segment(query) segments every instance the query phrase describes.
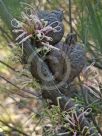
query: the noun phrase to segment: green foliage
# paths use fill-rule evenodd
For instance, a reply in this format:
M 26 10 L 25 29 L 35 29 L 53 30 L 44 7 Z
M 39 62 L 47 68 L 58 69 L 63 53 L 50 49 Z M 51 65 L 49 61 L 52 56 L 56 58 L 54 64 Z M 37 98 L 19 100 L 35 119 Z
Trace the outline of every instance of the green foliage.
M 13 17 L 19 17 L 20 14 L 22 9 L 21 10 L 21 6 L 20 2 L 22 2 L 19 0 L 3 0 L 3 1 L 6 6 L 6 7 L 10 13 Z M 22 0 L 22 1 L 23 2 L 27 2 L 27 0 Z
M 17 17 L 18 19 L 20 15 L 22 10 L 22 6 L 21 2 L 27 2 L 27 0 L 21 0 L 23 1 L 17 0 L 0 0 L 0 14 L 1 18 L 7 26 L 9 26 L 10 29 L 11 27 L 11 19 Z M 23 7 L 24 9 L 24 4 Z
M 82 125 L 84 117 L 88 115 L 89 113 L 90 115 L 91 110 L 90 108 L 85 110 L 83 107 L 79 109 L 80 113 L 75 112 L 77 111 L 76 108 L 78 107 L 72 107 L 70 110 L 66 111 L 61 112 L 63 111 L 61 111 L 59 106 L 53 106 L 49 109 L 46 108 L 45 114 L 46 112 L 45 116 L 48 116 L 50 118 L 51 122 L 51 126 L 47 129 L 44 128 L 45 134 L 44 132 L 44 136 L 48 135 L 53 136 L 61 135 L 63 134 L 72 135 L 74 136 L 76 133 L 76 135 L 85 136 L 90 136 L 90 129 L 87 125 L 83 127 Z M 64 129 L 64 133 L 63 131 Z M 77 104 L 78 106 L 78 103 Z
M 102 36 L 101 32 L 102 26 L 102 12 L 101 8 L 102 6 L 102 2 L 100 0 L 96 2 L 95 1 L 85 0 L 79 0 L 79 3 L 78 4 L 80 9 L 79 18 L 78 22 L 79 22 L 78 27 L 80 31 L 79 32 L 82 40 L 84 41 L 85 45 L 86 46 L 88 51 L 94 55 L 92 56 L 96 59 L 95 60 L 100 62 L 101 64 L 102 52 Z

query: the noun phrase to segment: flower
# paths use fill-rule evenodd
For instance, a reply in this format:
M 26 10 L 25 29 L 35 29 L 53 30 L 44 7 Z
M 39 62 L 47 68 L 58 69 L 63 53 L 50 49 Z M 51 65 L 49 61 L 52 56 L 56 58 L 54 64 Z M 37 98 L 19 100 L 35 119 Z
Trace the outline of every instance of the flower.
M 98 71 L 94 66 L 95 62 L 94 62 L 88 66 L 85 67 L 82 72 L 83 80 L 83 86 L 89 90 L 91 94 L 92 93 L 95 97 L 96 95 L 96 98 L 100 99 L 101 98 L 101 94 L 99 84 L 99 77 L 98 79 L 99 75 Z
M 18 44 L 22 44 L 23 43 L 27 40 L 31 38 L 32 38 L 36 41 L 40 42 L 40 44 L 48 47 L 53 49 L 57 49 L 58 50 L 57 48 L 52 46 L 52 45 L 49 44 L 49 42 L 53 40 L 52 38 L 48 36 L 48 33 L 53 32 L 61 31 L 60 30 L 61 28 L 60 27 L 59 24 L 59 23 L 60 22 L 56 21 L 48 25 L 46 24 L 48 24 L 46 20 L 45 22 L 44 20 L 39 18 L 37 14 L 38 13 L 34 13 L 32 10 L 30 14 L 27 14 L 27 11 L 26 13 L 24 12 L 21 13 L 22 17 L 22 21 L 20 21 L 14 18 L 13 20 L 12 18 L 11 24 L 13 27 L 14 28 L 13 32 L 18 34 L 18 37 L 17 35 L 16 41 L 19 41 Z M 57 25 L 54 27 L 52 27 L 54 23 L 55 24 Z M 60 28 L 60 29 L 58 31 L 57 28 L 59 28 Z

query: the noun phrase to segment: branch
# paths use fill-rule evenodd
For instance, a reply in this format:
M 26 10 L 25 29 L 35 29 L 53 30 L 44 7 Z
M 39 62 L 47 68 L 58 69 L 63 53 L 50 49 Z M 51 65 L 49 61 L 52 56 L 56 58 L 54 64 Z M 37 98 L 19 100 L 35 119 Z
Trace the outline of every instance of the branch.
M 0 122 L 14 131 L 16 131 L 25 136 L 30 136 L 20 130 L 12 126 L 0 119 Z
M 22 91 L 32 95 L 38 98 L 41 98 L 41 95 L 39 96 L 35 94 L 35 93 L 31 91 L 26 89 L 22 89 L 18 86 L 13 83 L 4 77 L 0 75 L 0 79 L 1 78 L 16 88 Z
M 18 71 L 17 71 L 12 67 L 4 62 L 5 61 L 0 60 L 0 64 L 1 63 L 10 69 L 15 72 L 20 72 Z
M 73 31 L 72 22 L 72 0 L 69 0 L 69 21 L 70 29 L 70 33 L 74 32 Z
M 7 36 L 5 37 L 7 37 L 12 41 L 13 40 L 9 34 L 8 35 L 8 31 L 7 33 L 2 27 L 0 27 L 0 31 L 5 35 Z

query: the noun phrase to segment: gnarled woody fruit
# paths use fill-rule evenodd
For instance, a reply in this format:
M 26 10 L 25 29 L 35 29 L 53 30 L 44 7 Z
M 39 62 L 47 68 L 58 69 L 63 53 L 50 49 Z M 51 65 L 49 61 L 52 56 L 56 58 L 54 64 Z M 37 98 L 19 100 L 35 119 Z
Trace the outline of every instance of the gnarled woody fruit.
M 51 50 L 53 51 L 49 52 L 47 59 L 47 63 L 51 71 L 55 77 L 56 80 L 59 81 L 63 80 L 67 73 L 68 68 L 70 69 L 69 73 L 67 74 L 69 74 L 67 78 L 67 81 L 68 83 L 72 82 L 75 77 L 79 75 L 83 68 L 86 62 L 85 56 L 85 52 L 83 48 L 78 44 L 68 46 L 70 45 L 67 44 L 59 43 L 54 46 L 58 48 L 61 50 L 60 52 L 56 50 Z M 64 52 L 68 58 L 68 62 L 65 61 L 66 57 L 65 59 L 62 54 Z M 70 64 L 69 65 L 69 67 L 65 65 L 67 65 L 66 63 Z
M 46 20 L 48 24 L 46 25 L 50 25 L 58 31 L 54 32 L 51 32 L 47 35 L 53 39 L 54 40 L 49 43 L 52 45 L 57 44 L 59 41 L 60 43 L 60 41 L 62 38 L 64 34 L 64 26 L 62 22 L 63 18 L 63 16 L 64 16 L 62 11 L 60 10 L 55 10 L 53 11 L 49 12 L 51 11 L 38 11 L 37 13 L 40 19 L 44 19 L 45 22 Z M 59 24 L 59 28 L 57 25 L 58 25 L 57 22 L 58 20 Z
M 64 76 L 67 76 L 66 82 L 69 83 L 71 83 L 74 79 L 76 77 L 79 75 L 85 65 L 86 62 L 85 53 L 84 49 L 79 44 L 71 45 L 69 46 L 68 44 L 64 44 L 61 42 L 60 42 L 54 46 L 59 49 L 60 49 L 60 51 L 56 50 L 51 50 L 47 55 L 45 60 L 44 60 L 49 68 L 49 69 L 54 77 L 54 78 L 57 82 L 61 82 L 64 78 Z M 32 75 L 37 79 L 40 81 L 41 81 L 41 78 L 39 73 L 41 72 L 36 70 L 38 70 L 37 64 L 36 60 L 35 62 L 32 62 L 31 69 Z M 66 54 L 65 55 L 65 57 L 63 57 L 63 54 L 62 53 Z M 68 70 L 70 70 L 69 72 L 71 73 L 67 73 Z M 68 64 L 70 66 L 65 66 Z M 68 59 L 65 58 L 66 57 L 68 57 Z

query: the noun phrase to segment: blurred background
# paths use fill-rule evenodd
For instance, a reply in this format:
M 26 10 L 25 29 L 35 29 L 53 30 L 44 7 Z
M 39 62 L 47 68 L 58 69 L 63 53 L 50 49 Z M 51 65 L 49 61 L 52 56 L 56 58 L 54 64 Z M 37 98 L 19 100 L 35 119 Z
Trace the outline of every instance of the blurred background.
M 73 5 L 69 5 L 69 0 L 13 0 L 0 0 L 0 136 L 24 136 L 22 135 L 29 136 L 42 136 L 42 127 L 44 124 L 51 122 L 45 114 L 41 98 L 40 100 L 30 94 L 24 92 L 22 89 L 27 89 L 36 93 L 40 93 L 40 88 L 38 83 L 33 79 L 31 75 L 21 64 L 20 56 L 22 55 L 22 50 L 18 47 L 15 46 L 14 41 L 15 40 L 12 33 L 10 22 L 12 18 L 22 19 L 20 15 L 23 10 L 25 5 L 29 5 L 36 10 L 40 9 L 41 10 L 54 10 L 58 9 L 63 10 L 64 16 L 64 20 L 63 20 L 65 31 L 64 36 L 62 40 L 64 40 L 65 36 L 70 32 L 70 13 L 72 17 L 72 24 L 73 32 L 77 33 L 78 38 L 78 42 L 82 43 L 86 50 L 88 63 L 90 64 L 94 61 L 98 74 L 99 72 L 98 81 L 98 85 L 101 92 L 102 70 L 102 14 L 102 0 L 71 0 L 72 4 Z M 101 109 L 99 110 L 99 105 L 94 108 L 97 114 L 97 120 L 102 128 Z M 69 11 L 69 6 L 71 6 L 71 14 Z

